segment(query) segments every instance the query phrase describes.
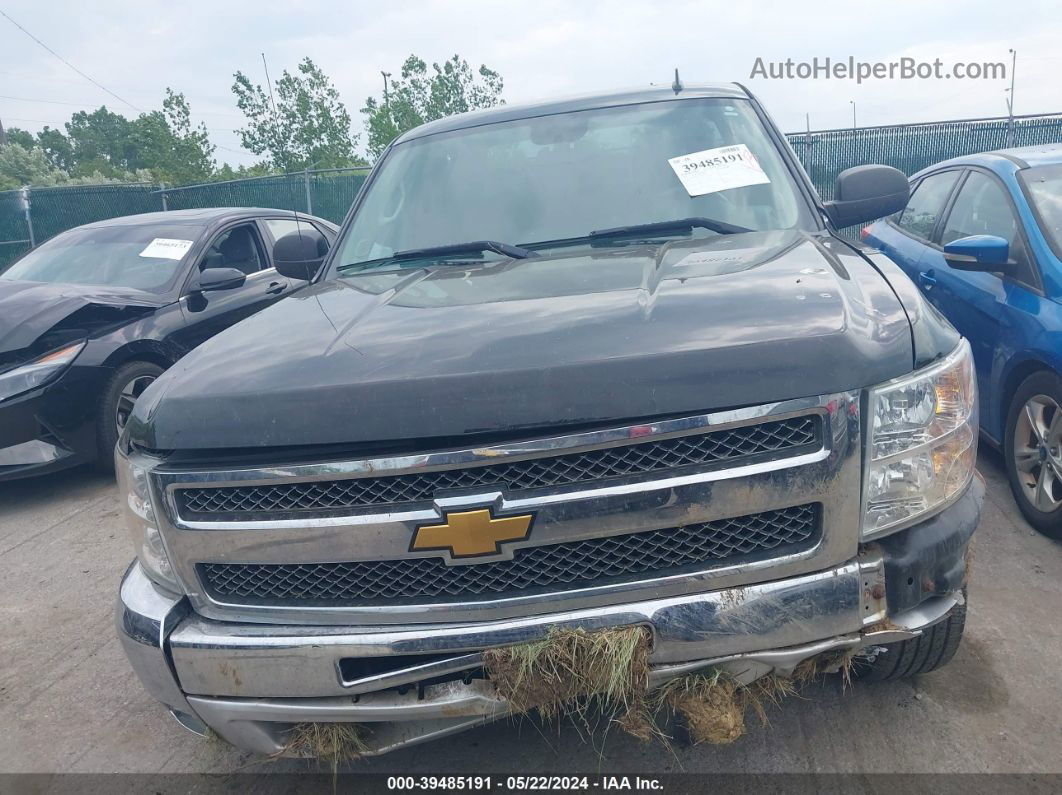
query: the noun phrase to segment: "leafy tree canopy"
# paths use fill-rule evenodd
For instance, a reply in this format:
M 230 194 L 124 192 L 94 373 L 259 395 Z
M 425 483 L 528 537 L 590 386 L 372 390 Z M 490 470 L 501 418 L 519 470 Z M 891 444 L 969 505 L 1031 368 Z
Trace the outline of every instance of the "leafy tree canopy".
M 262 162 L 248 166 L 241 165 L 235 168 L 225 162 L 212 176 L 212 181 L 225 181 L 279 175 L 284 173 L 280 170 L 275 168 L 268 163 Z
M 27 148 L 18 143 L 11 143 L 0 148 L 0 190 L 11 190 L 26 186 L 42 187 L 151 181 L 153 175 L 148 171 L 124 172 L 120 178 L 109 177 L 98 171 L 76 176 L 72 176 L 67 172 L 54 166 L 42 148 L 38 146 Z
M 367 98 L 361 111 L 364 115 L 367 134 L 367 151 L 375 159 L 389 143 L 404 132 L 423 123 L 461 112 L 492 107 L 502 103 L 503 80 L 500 74 L 482 65 L 474 72 L 465 60 L 456 55 L 441 64 L 433 63 L 430 75 L 426 63 L 415 55 L 410 55 L 403 64 L 399 78 L 390 83 L 386 96 L 379 99 L 372 97 Z
M 16 189 L 26 185 L 49 186 L 57 184 L 61 179 L 68 178 L 67 174 L 57 169 L 50 163 L 42 149 L 32 146 L 32 135 L 29 148 L 24 145 L 25 141 L 24 137 L 12 135 L 12 131 L 8 131 L 9 142 L 6 146 L 0 147 L 0 190 Z
M 16 127 L 6 128 L 5 133 L 7 142 L 17 144 L 26 149 L 31 149 L 35 144 L 35 140 L 33 134 L 29 132 Z
M 273 87 L 273 96 L 242 73 L 236 72 L 233 87 L 239 108 L 247 118 L 247 126 L 237 131 L 244 147 L 258 155 L 267 155 L 269 166 L 282 171 L 363 165 L 365 161 L 355 155 L 358 136 L 351 133 L 351 118 L 331 81 L 309 57 L 300 62 L 295 74 L 284 71 Z
M 8 142 L 20 146 L 24 152 L 8 153 L 7 163 L 11 169 L 16 161 L 38 180 L 20 184 L 65 184 L 71 181 L 100 177 L 104 181 L 129 181 L 135 179 L 181 183 L 207 180 L 215 171 L 214 148 L 203 125 L 192 126 L 189 106 L 183 94 L 167 89 L 161 110 L 144 113 L 134 119 L 129 119 L 102 106 L 92 112 L 82 111 L 74 112 L 64 131 L 45 126 L 36 136 L 19 129 L 8 131 Z M 42 156 L 50 168 L 49 173 L 33 167 Z
M 185 184 L 204 181 L 212 177 L 216 164 L 213 156 L 215 148 L 210 142 L 205 125 L 193 126 L 190 116 L 190 108 L 183 94 L 167 89 L 162 110 L 141 115 L 134 124 L 131 136 L 136 147 L 138 166 L 150 168 L 161 179 L 171 184 Z

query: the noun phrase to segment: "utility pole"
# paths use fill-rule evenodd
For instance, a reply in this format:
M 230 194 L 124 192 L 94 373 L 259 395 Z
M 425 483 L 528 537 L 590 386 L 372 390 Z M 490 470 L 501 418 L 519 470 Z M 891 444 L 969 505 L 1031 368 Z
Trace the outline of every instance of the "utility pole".
M 270 102 L 272 109 L 272 123 L 274 138 L 274 146 L 278 151 L 280 147 L 280 140 L 277 122 L 277 112 L 275 102 L 273 95 L 272 84 L 269 74 L 265 53 L 261 52 L 262 60 L 269 94 Z
M 849 100 L 852 107 L 852 123 L 853 129 L 857 129 L 856 114 L 856 104 L 854 100 Z
M 1012 54 L 1011 83 L 1008 92 L 1007 102 L 1008 112 L 1008 147 L 1012 147 L 1015 145 L 1014 124 L 1014 98 L 1015 82 L 1016 60 L 1016 50 L 1012 48 L 1008 50 Z
M 6 134 L 1 119 L 0 121 L 0 146 L 6 146 L 8 142 Z

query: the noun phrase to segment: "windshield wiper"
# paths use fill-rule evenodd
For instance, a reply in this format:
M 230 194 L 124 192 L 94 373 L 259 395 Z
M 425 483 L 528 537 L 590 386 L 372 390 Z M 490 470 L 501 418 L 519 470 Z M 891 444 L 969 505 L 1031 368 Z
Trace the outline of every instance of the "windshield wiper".
M 703 228 L 721 234 L 735 234 L 754 231 L 748 228 L 705 217 L 691 217 L 688 218 L 604 229 L 592 231 L 589 236 L 591 239 L 630 236 L 635 235 L 661 233 L 697 228 Z
M 452 255 L 460 255 L 479 254 L 488 251 L 515 259 L 523 259 L 540 256 L 536 252 L 516 246 L 495 241 L 484 240 L 465 243 L 444 245 L 400 251 L 385 257 L 341 265 L 336 269 L 341 272 L 354 269 L 367 270 L 391 263 L 429 259 L 443 259 Z
M 442 257 L 458 254 L 480 253 L 488 251 L 515 259 L 523 259 L 538 256 L 536 252 L 516 246 L 500 242 L 488 240 L 482 240 L 473 242 L 445 245 L 400 251 L 393 254 L 387 259 L 396 260 L 423 259 L 438 256 Z

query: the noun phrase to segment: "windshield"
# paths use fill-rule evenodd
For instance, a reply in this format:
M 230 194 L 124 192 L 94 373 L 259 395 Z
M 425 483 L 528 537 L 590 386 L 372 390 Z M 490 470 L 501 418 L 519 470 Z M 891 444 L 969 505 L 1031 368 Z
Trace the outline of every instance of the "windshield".
M 1033 168 L 1019 172 L 1039 218 L 1040 226 L 1049 243 L 1057 256 L 1062 260 L 1062 164 L 1058 164 Z
M 167 225 L 135 226 L 124 225 L 71 230 L 55 237 L 28 253 L 0 275 L 0 279 L 55 283 L 133 288 L 156 293 L 165 292 L 181 271 L 182 263 L 193 242 L 202 233 L 202 227 L 190 224 Z
M 432 135 L 397 145 L 388 153 L 346 232 L 336 264 L 342 269 L 408 251 L 476 241 L 495 241 L 532 248 L 544 242 L 586 237 L 591 231 L 681 219 L 706 218 L 751 230 L 784 229 L 812 223 L 780 154 L 748 101 L 731 99 L 690 99 L 631 105 L 516 120 Z M 719 232 L 687 227 L 682 233 L 708 236 Z M 499 256 L 478 251 L 465 257 Z

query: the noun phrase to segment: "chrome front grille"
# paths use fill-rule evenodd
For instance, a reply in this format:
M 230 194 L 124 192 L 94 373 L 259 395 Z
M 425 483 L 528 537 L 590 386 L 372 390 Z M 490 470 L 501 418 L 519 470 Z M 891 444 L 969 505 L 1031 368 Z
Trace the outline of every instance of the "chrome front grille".
M 185 467 L 148 462 L 160 529 L 175 572 L 196 611 L 207 619 L 363 626 L 495 620 L 732 587 L 819 571 L 850 559 L 857 549 L 861 476 L 859 394 L 853 391 L 639 424 L 424 453 L 262 466 Z M 419 528 L 440 526 L 459 513 L 532 517 L 528 532 L 477 558 L 456 558 L 448 546 L 414 548 Z
M 797 552 L 815 543 L 819 532 L 819 505 L 809 504 L 779 510 L 686 526 L 518 549 L 511 560 L 453 567 L 436 558 L 412 558 L 366 562 L 272 565 L 216 563 L 200 564 L 200 574 L 210 594 L 220 602 L 233 601 L 288 605 L 366 605 L 401 599 L 445 601 L 559 585 L 573 589 L 635 574 L 671 575 L 690 565 L 722 560 L 733 562 L 767 552 L 777 554 Z
M 177 505 L 182 516 L 251 516 L 281 512 L 304 512 L 386 506 L 427 501 L 446 491 L 482 487 L 503 487 L 511 491 L 589 483 L 624 476 L 667 471 L 794 450 L 821 443 L 819 415 L 802 416 L 673 438 L 514 462 L 405 475 L 263 485 L 181 489 L 176 493 Z

